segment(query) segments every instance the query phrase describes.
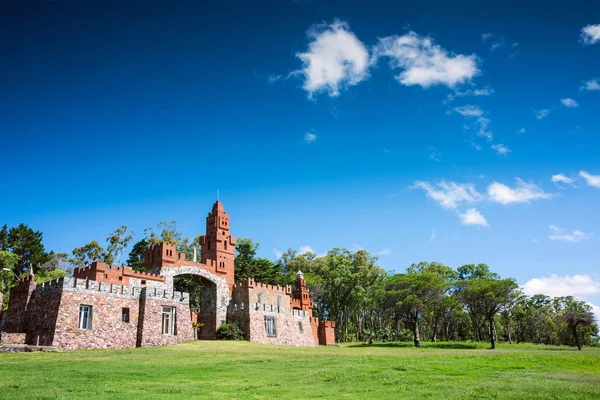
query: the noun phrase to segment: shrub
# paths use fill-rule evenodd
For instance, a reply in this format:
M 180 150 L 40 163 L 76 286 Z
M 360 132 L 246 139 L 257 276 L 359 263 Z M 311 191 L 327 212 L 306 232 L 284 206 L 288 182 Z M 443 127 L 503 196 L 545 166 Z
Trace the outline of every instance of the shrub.
M 237 322 L 232 323 L 224 323 L 218 328 L 216 332 L 216 336 L 218 340 L 244 340 L 244 332 L 240 328 Z

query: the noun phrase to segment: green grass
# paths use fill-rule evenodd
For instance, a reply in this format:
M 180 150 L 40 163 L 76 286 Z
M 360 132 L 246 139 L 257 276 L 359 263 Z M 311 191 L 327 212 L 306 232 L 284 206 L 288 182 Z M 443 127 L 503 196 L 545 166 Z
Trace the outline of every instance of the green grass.
M 350 344 L 337 347 L 297 348 L 260 345 L 243 342 L 211 342 L 203 341 L 155 348 L 61 352 L 0 353 L 0 399 L 187 399 L 312 399 L 316 398 L 397 399 L 517 399 L 600 399 L 600 348 L 586 348 L 581 352 L 565 347 L 500 344 L 496 351 L 488 350 L 485 343 L 425 343 L 422 349 L 412 348 L 409 343 Z

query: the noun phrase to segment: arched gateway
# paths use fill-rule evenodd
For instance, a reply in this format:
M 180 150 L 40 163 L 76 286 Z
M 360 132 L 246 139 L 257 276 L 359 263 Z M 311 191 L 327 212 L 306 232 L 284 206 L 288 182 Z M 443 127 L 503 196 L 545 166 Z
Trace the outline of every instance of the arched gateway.
M 33 276 L 24 279 L 11 290 L 9 306 L 1 341 L 5 343 L 23 343 L 50 346 L 66 350 L 89 348 L 117 348 L 171 344 L 194 339 L 190 307 L 190 295 L 178 288 L 180 279 L 186 279 L 188 283 L 201 285 L 198 321 L 201 325 L 199 339 L 214 339 L 218 327 L 225 321 L 238 323 L 246 338 L 253 342 L 283 345 L 310 346 L 317 344 L 335 344 L 334 323 L 312 318 L 313 305 L 303 276 L 299 271 L 293 288 L 289 286 L 268 285 L 247 278 L 235 286 L 234 271 L 234 253 L 236 238 L 230 234 L 230 220 L 221 203 L 216 201 L 206 219 L 206 235 L 201 238 L 201 260 L 187 260 L 184 253 L 178 253 L 175 245 L 165 242 L 154 244 L 145 251 L 144 262 L 147 272 L 138 272 L 129 267 L 113 267 L 99 261 L 75 270 L 73 276 L 37 285 Z

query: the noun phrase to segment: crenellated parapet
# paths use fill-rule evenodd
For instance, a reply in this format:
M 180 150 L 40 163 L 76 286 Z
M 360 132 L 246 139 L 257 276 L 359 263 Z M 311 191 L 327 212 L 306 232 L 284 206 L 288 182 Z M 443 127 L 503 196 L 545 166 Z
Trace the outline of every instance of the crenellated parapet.
M 290 285 L 283 286 L 277 285 L 271 285 L 262 283 L 254 280 L 253 278 L 248 277 L 238 284 L 233 285 L 233 290 L 248 289 L 256 289 L 268 291 L 282 294 L 291 295 L 292 289 Z

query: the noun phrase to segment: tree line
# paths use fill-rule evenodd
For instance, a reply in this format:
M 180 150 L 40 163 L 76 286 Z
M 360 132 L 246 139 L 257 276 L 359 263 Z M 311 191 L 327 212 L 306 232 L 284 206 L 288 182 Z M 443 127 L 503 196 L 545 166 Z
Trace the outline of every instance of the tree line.
M 416 347 L 423 341 L 489 341 L 493 349 L 498 341 L 578 346 L 591 345 L 599 341 L 598 330 L 591 306 L 570 296 L 553 298 L 543 295 L 525 296 L 512 278 L 502 278 L 485 264 L 469 264 L 453 269 L 439 262 L 421 262 L 411 265 L 402 273 L 387 272 L 378 266 L 376 258 L 363 249 L 355 252 L 336 247 L 320 257 L 311 251 L 303 253 L 290 249 L 275 261 L 258 256 L 259 244 L 247 238 L 239 238 L 235 250 L 235 277 L 237 284 L 248 276 L 267 284 L 292 285 L 297 271 L 302 271 L 311 292 L 315 316 L 335 321 L 337 341 L 413 341 Z M 9 229 L 5 224 L 0 231 L 0 292 L 7 294 L 17 281 L 15 276 L 27 275 L 33 268 L 38 283 L 70 274 L 74 267 L 85 266 L 94 261 L 103 261 L 110 265 L 126 264 L 139 271 L 145 271 L 143 260 L 145 250 L 149 245 L 165 241 L 173 244 L 191 260 L 195 251 L 200 254 L 200 235 L 192 239 L 183 236 L 177 228 L 176 221 L 159 223 L 155 227 L 145 229 L 143 238 L 131 245 L 135 234 L 124 225 L 107 235 L 104 246 L 95 240 L 73 250 L 71 254 L 46 252 L 42 242 L 43 234 L 23 224 Z M 192 308 L 199 308 L 201 287 L 195 281 L 179 282 L 180 288 L 190 292 Z M 131 244 L 127 259 L 123 257 Z

